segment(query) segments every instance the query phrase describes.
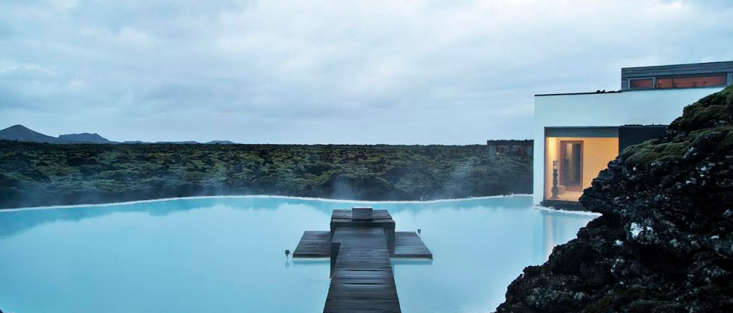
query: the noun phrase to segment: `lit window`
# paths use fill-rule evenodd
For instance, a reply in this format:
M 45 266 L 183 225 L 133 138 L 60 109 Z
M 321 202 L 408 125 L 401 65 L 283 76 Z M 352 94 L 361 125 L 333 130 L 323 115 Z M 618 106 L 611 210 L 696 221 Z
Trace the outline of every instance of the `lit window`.
M 683 88 L 706 87 L 724 86 L 726 83 L 725 75 L 721 74 L 714 74 L 716 75 L 697 76 L 679 77 L 675 77 L 657 78 L 657 88 Z
M 653 81 L 650 77 L 649 79 L 634 79 L 630 80 L 630 88 L 633 89 L 646 89 L 653 88 Z
M 608 163 L 618 155 L 619 141 L 618 137 L 557 137 L 545 136 L 545 177 L 544 200 L 578 201 L 583 189 L 590 187 L 592 180 L 597 176 L 599 172 L 607 167 Z

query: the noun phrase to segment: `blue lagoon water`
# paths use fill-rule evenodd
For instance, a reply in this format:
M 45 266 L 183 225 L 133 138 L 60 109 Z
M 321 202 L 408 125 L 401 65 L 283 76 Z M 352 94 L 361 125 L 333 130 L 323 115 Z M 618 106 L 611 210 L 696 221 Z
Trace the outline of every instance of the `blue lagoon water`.
M 355 202 L 275 197 L 232 197 L 179 199 L 107 205 L 0 211 L 0 308 L 5 312 L 73 312 L 77 313 L 120 312 L 321 312 L 329 285 L 329 260 L 285 260 L 284 249 L 294 250 L 304 230 L 328 230 L 331 210 L 364 205 L 391 211 L 398 230 L 422 230 L 422 238 L 436 257 L 431 261 L 393 259 L 396 282 L 403 313 L 491 312 L 503 301 L 506 288 L 525 266 L 544 263 L 553 246 L 575 238 L 576 232 L 595 216 L 544 211 L 532 207 L 530 195 L 430 202 Z

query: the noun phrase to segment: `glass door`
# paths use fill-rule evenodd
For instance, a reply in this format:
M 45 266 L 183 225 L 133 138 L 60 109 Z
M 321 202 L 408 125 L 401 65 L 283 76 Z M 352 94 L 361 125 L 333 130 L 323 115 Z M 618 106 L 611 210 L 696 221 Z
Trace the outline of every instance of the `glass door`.
M 583 141 L 560 141 L 560 173 L 559 177 L 560 185 L 565 187 L 566 190 L 581 190 L 582 180 L 582 175 Z

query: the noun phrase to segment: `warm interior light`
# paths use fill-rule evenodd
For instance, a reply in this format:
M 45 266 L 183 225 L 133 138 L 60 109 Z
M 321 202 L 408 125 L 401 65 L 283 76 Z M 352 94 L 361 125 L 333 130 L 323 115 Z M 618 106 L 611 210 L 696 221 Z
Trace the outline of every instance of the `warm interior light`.
M 602 169 L 606 168 L 609 161 L 613 160 L 618 154 L 618 148 L 619 142 L 617 137 L 546 137 L 545 142 L 546 146 L 545 161 L 545 181 L 544 200 L 553 200 L 577 201 L 584 189 L 589 187 L 592 181 Z M 552 175 L 557 175 L 556 179 Z M 557 187 L 553 192 L 553 187 Z

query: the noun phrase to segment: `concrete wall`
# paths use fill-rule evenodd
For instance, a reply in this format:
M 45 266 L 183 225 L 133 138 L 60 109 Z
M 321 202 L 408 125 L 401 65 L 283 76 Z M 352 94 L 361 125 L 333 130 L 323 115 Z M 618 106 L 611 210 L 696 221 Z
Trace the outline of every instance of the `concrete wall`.
M 551 95 L 535 96 L 535 109 L 534 150 L 536 156 L 533 161 L 533 179 L 534 203 L 538 204 L 543 199 L 544 181 L 545 127 L 617 126 L 629 124 L 668 124 L 681 115 L 684 107 L 707 95 L 723 89 L 717 88 L 663 89 L 636 91 L 627 91 L 615 93 L 599 93 L 564 95 Z

